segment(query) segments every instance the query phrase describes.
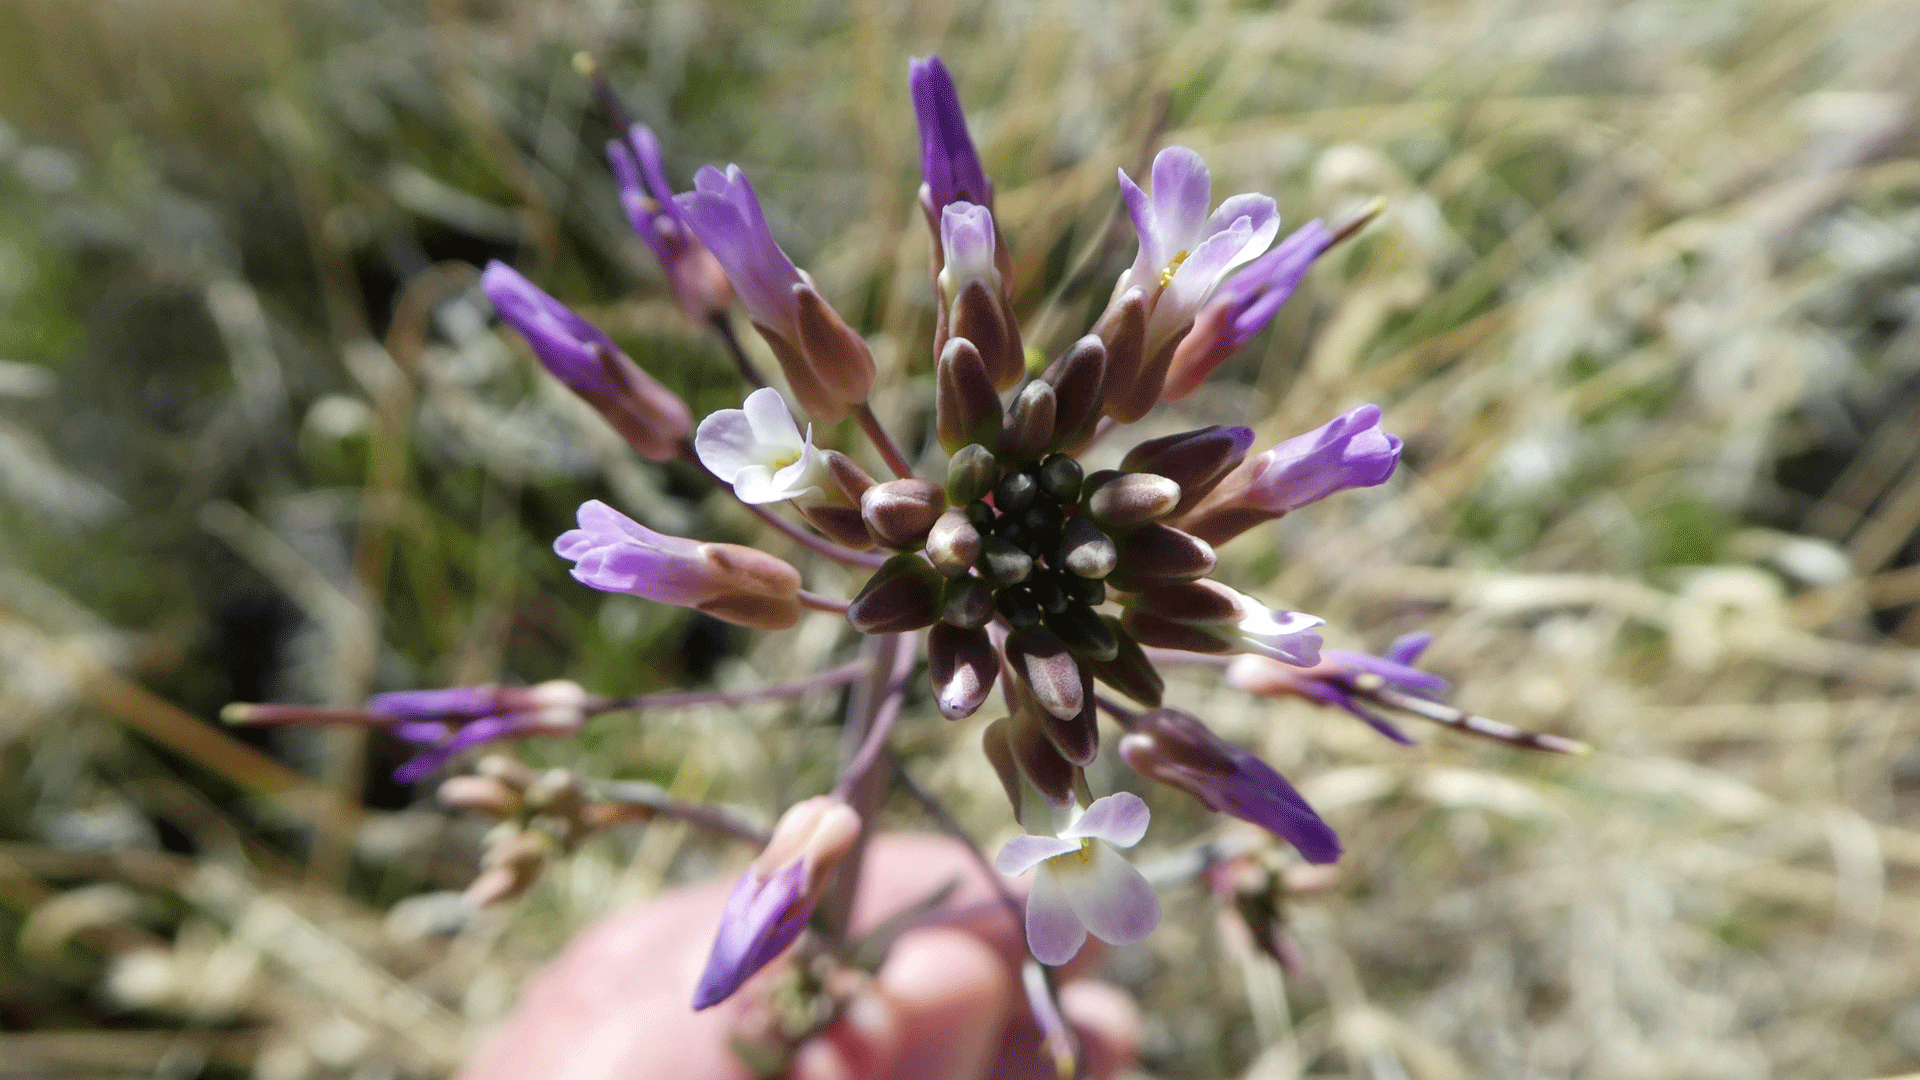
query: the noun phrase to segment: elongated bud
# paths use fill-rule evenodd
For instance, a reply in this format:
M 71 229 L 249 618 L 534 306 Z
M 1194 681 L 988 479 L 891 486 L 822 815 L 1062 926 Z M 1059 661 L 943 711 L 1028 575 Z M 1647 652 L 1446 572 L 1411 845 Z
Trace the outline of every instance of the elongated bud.
M 1179 514 L 1178 525 L 1213 543 L 1222 543 L 1263 522 L 1343 490 L 1380 484 L 1390 477 L 1401 455 L 1402 440 L 1381 430 L 1378 406 L 1364 405 L 1347 412 L 1318 429 L 1286 441 L 1236 467 L 1210 494 Z
M 806 520 L 822 533 L 837 542 L 854 550 L 865 551 L 875 546 L 875 540 L 868 527 L 859 508 L 829 504 L 806 506 L 795 502 L 795 507 Z
M 1104 409 L 1107 353 L 1100 336 L 1090 334 L 1077 341 L 1040 376 L 1040 380 L 1054 387 L 1057 403 L 1054 433 L 1050 441 L 1050 449 L 1067 453 L 1077 452 L 1091 440 Z
M 1272 610 L 1253 598 L 1212 580 L 1148 588 L 1125 597 L 1124 628 L 1143 644 L 1206 653 L 1249 652 L 1300 667 L 1309 667 L 1319 662 L 1321 638 L 1313 631 L 1325 621 L 1304 613 Z
M 834 499 L 830 491 L 828 497 L 837 504 L 852 507 L 858 507 L 867 490 L 874 486 L 875 480 L 846 454 L 833 450 L 822 450 L 817 452 L 823 468 L 833 482 L 834 488 L 842 498 Z
M 929 673 L 937 704 L 943 716 L 949 719 L 957 719 L 972 715 L 987 698 L 998 676 L 999 660 L 985 628 L 963 629 L 940 622 L 931 630 L 928 641 Z
M 1108 661 L 1087 660 L 1084 664 L 1096 679 L 1122 692 L 1137 702 L 1150 708 L 1158 708 L 1163 701 L 1164 681 L 1138 642 L 1123 628 L 1121 621 L 1111 616 L 1102 615 L 1103 620 L 1116 640 L 1116 656 Z
M 943 513 L 935 523 L 926 540 L 926 552 L 935 569 L 949 578 L 965 575 L 978 559 L 982 551 L 983 538 L 961 509 L 951 508 Z
M 964 507 L 986 497 L 1000 478 L 1000 469 L 992 452 L 985 446 L 976 444 L 960 448 L 949 461 L 947 492 L 950 504 L 957 507 Z
M 731 996 L 747 979 L 778 957 L 800 934 L 837 866 L 854 847 L 862 826 L 859 815 L 835 797 L 819 796 L 794 805 L 783 815 L 767 848 L 740 878 L 726 904 L 710 957 L 692 999 L 695 1010 L 705 1009 Z
M 867 634 L 896 633 L 919 629 L 937 622 L 941 616 L 945 580 L 919 556 L 903 554 L 893 557 L 877 569 L 849 606 L 846 618 L 855 630 Z
M 1148 473 L 1122 473 L 1111 470 L 1101 470 L 1088 477 L 1083 486 L 1083 495 L 1088 513 L 1101 525 L 1117 530 L 1131 530 L 1171 514 L 1181 499 L 1180 486 L 1172 479 Z
M 1033 570 L 1033 560 L 1030 555 L 1004 538 L 997 536 L 990 536 L 983 539 L 983 547 L 978 566 L 987 583 L 997 589 L 1023 582 Z
M 1006 425 L 1000 437 L 999 448 L 1003 458 L 1015 462 L 1027 462 L 1039 457 L 1046 449 L 1054 431 L 1057 404 L 1053 388 L 1043 381 L 1033 381 L 1023 388 L 1010 409 Z
M 631 124 L 625 141 L 613 140 L 606 145 L 608 159 L 629 222 L 660 263 L 684 317 L 698 327 L 729 310 L 734 295 L 721 265 L 681 221 L 666 176 L 657 139 L 644 124 Z
M 1202 580 L 1164 585 L 1135 592 L 1127 598 L 1127 607 L 1143 613 L 1192 625 L 1235 625 L 1242 616 L 1238 593 L 1216 582 Z
M 1173 480 L 1181 487 L 1181 498 L 1173 513 L 1178 515 L 1196 504 L 1242 462 L 1254 439 L 1252 428 L 1218 425 L 1146 441 L 1133 448 L 1123 459 L 1120 467 L 1122 471 L 1157 474 Z
M 1117 541 L 1119 557 L 1110 581 L 1118 588 L 1134 591 L 1157 584 L 1191 580 L 1211 574 L 1218 561 L 1211 544 L 1164 524 L 1152 523 L 1121 536 Z
M 1082 515 L 1068 519 L 1062 530 L 1062 538 L 1054 564 L 1081 578 L 1088 579 L 1104 579 L 1113 571 L 1118 559 L 1118 550 L 1113 540 L 1098 528 L 1089 517 Z
M 964 629 L 973 629 L 987 625 L 992 619 L 995 609 L 993 589 L 979 577 L 968 576 L 951 579 L 944 590 L 942 621 Z
M 992 443 L 1000 436 L 1002 425 L 1002 412 L 999 398 L 980 352 L 968 338 L 954 337 L 948 339 L 938 359 L 936 374 L 936 430 L 942 446 L 952 453 L 971 443 Z
M 865 401 L 876 377 L 876 369 L 870 350 L 859 334 L 849 327 L 811 285 L 803 281 L 792 286 L 796 310 L 798 338 L 814 381 L 839 407 L 838 415 L 815 414 L 823 421 L 836 422 L 846 416 L 848 406 Z
M 1144 291 L 1135 286 L 1104 314 L 1095 331 L 1104 345 L 1107 359 L 1103 391 L 1105 412 L 1120 419 L 1116 409 L 1130 409 L 1132 393 L 1148 360 L 1146 354 L 1148 310 Z
M 1010 667 L 1041 708 L 1059 719 L 1069 719 L 1078 715 L 1084 703 L 1081 675 L 1077 664 L 1064 643 L 1052 633 L 1042 630 L 1022 630 L 1009 635 L 1004 648 Z
M 597 589 L 628 593 L 661 602 L 695 608 L 726 620 L 763 629 L 785 629 L 799 620 L 799 572 L 773 555 L 740 545 L 703 543 L 653 532 L 598 501 L 589 501 L 579 509 L 580 528 L 563 534 L 555 543 L 555 552 L 577 564 L 572 572 L 577 579 Z
M 1007 691 L 1007 700 L 1016 720 L 1023 720 L 1041 733 L 1062 757 L 1072 765 L 1083 766 L 1091 762 L 1098 753 L 1097 714 L 1090 675 L 1083 668 L 1076 666 L 1062 674 L 1078 680 L 1081 709 L 1069 716 L 1057 715 L 1038 699 L 1032 686 L 1016 675 L 1010 681 Z
M 934 524 L 947 509 L 944 490 L 932 481 L 917 479 L 900 479 L 877 484 L 869 488 L 861 499 L 860 512 L 865 525 L 878 543 L 896 550 L 917 551 L 925 543 Z
M 1066 760 L 1034 724 L 1008 716 L 995 721 L 983 733 L 983 749 L 1000 780 L 1017 816 L 1026 811 L 1024 795 L 1029 785 L 1051 805 L 1063 808 L 1073 803 L 1078 770 Z

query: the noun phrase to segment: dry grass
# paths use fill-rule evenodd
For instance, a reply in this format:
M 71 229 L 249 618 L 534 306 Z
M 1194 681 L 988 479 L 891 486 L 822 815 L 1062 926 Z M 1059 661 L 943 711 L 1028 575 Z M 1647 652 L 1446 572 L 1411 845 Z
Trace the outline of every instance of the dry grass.
M 1268 336 L 1160 426 L 1249 421 L 1270 439 L 1374 399 L 1410 449 L 1392 484 L 1321 505 L 1224 552 L 1229 580 L 1326 616 L 1361 647 L 1422 627 L 1465 706 L 1601 746 L 1591 759 L 1544 762 L 1436 732 L 1408 752 L 1338 717 L 1179 679 L 1172 697 L 1296 776 L 1348 842 L 1338 885 L 1290 907 L 1305 963 L 1288 973 L 1239 947 L 1197 886 L 1170 894 L 1168 925 L 1109 967 L 1147 1006 L 1146 1073 L 1187 1077 L 1870 1077 L 1920 1069 L 1920 167 L 1920 6 L 1859 0 L 1663 3 L 1303 0 L 1272 11 L 1222 4 L 810 5 L 766 21 L 744 4 L 19 2 L 0 15 L 0 715 L 0 1075 L 438 1076 L 508 1007 L 520 979 L 584 920 L 735 857 L 672 825 L 597 839 L 510 910 L 462 922 L 445 900 L 471 876 L 477 828 L 359 777 L 391 767 L 396 748 L 340 735 L 249 745 L 203 723 L 227 697 L 354 702 L 371 689 L 569 675 L 611 693 L 712 680 L 731 687 L 819 669 L 845 644 L 827 616 L 788 636 L 717 634 L 673 612 L 569 587 L 545 547 L 583 497 L 608 496 L 665 529 L 751 530 L 689 477 L 642 466 L 475 319 L 456 260 L 511 250 L 559 295 L 592 302 L 645 364 L 708 410 L 734 395 L 724 364 L 675 317 L 616 209 L 594 149 L 607 130 L 565 59 L 592 47 L 666 141 L 678 177 L 706 159 L 746 165 L 796 255 L 876 338 L 883 415 L 920 408 L 930 314 L 904 75 L 906 54 L 939 48 L 962 81 L 1020 258 L 1021 307 L 1057 338 L 1079 332 L 1084 304 L 1052 288 L 1107 225 L 1113 171 L 1152 137 L 1202 149 L 1222 191 L 1270 190 L 1294 222 L 1385 195 L 1385 221 L 1317 272 Z M 654 781 L 765 814 L 825 785 L 832 702 L 606 720 L 576 744 L 528 746 L 531 759 Z M 1007 826 L 972 725 L 942 725 L 925 709 L 903 733 L 921 772 L 983 837 Z M 1170 837 L 1207 823 L 1170 797 L 1155 799 Z

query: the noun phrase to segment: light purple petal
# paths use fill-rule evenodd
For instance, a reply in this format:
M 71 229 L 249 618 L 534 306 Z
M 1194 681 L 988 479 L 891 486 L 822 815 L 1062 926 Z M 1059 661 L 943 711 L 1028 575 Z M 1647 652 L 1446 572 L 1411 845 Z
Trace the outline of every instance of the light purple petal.
M 1210 199 L 1210 173 L 1201 155 L 1186 146 L 1168 146 L 1157 154 L 1152 166 L 1152 198 L 1156 230 L 1174 249 L 1165 253 L 1167 260 L 1200 237 L 1207 218 Z
M 995 865 L 999 872 L 1010 877 L 1017 877 L 1050 858 L 1078 850 L 1080 846 L 1078 840 L 1029 834 L 1022 834 L 1009 840 L 995 857 Z
M 1136 232 L 1139 248 L 1131 273 L 1133 278 L 1130 284 L 1143 287 L 1165 266 L 1166 258 L 1161 257 L 1151 199 L 1131 178 L 1123 168 L 1117 171 L 1119 184 Z
M 763 387 L 748 395 L 743 407 L 756 441 L 763 446 L 789 451 L 799 451 L 803 442 L 801 432 L 779 391 L 770 387 Z
M 760 463 L 757 451 L 759 445 L 747 412 L 739 409 L 721 409 L 705 417 L 696 430 L 694 442 L 696 453 L 702 464 L 722 482 L 733 484 L 741 470 Z
M 512 737 L 524 729 L 515 716 L 498 716 L 477 720 L 459 729 L 445 742 L 407 761 L 395 770 L 394 777 L 399 783 L 412 783 L 430 773 L 460 751 L 481 743 Z
M 1382 656 L 1392 662 L 1412 666 L 1430 645 L 1433 639 L 1430 633 L 1422 631 L 1416 631 L 1397 637 Z
M 1395 725 L 1372 711 L 1359 705 L 1351 696 L 1342 695 L 1336 704 L 1367 724 L 1379 733 L 1393 741 L 1405 745 L 1415 745 L 1414 741 Z
M 1074 912 L 1087 931 L 1112 945 L 1128 945 L 1144 940 L 1160 922 L 1161 909 L 1152 887 L 1134 866 L 1110 848 L 1096 842 L 1092 849 L 1092 857 L 1084 866 L 1075 868 L 1071 875 L 1062 874 L 1062 882 Z
M 693 540 L 656 533 L 596 500 L 583 504 L 578 515 L 582 528 L 562 535 L 555 543 L 555 552 L 577 564 L 571 572 L 577 580 L 603 591 L 623 592 L 664 603 L 688 605 L 701 601 L 712 587 L 713 570 L 699 554 L 700 545 Z
M 1314 220 L 1294 232 L 1265 254 L 1246 265 L 1223 285 L 1215 300 L 1237 306 L 1239 310 L 1219 346 L 1231 350 L 1242 346 L 1263 328 L 1291 296 L 1315 261 L 1332 242 L 1332 235 L 1319 220 Z
M 1242 218 L 1248 219 L 1252 230 L 1254 250 L 1246 256 L 1250 259 L 1266 251 L 1278 233 L 1280 220 L 1276 202 L 1269 196 L 1257 193 L 1241 193 L 1228 198 L 1209 216 L 1201 231 L 1208 236 L 1227 228 Z
M 621 355 L 612 339 L 504 263 L 491 261 L 481 275 L 481 285 L 500 318 L 525 338 L 544 367 L 571 388 L 610 397 L 617 396 L 621 388 L 615 385 L 594 349 L 604 350 L 607 356 Z
M 1337 835 L 1286 779 L 1252 752 L 1224 743 L 1236 766 L 1234 773 L 1219 778 L 1200 778 L 1209 806 L 1258 826 L 1290 842 L 1312 863 L 1336 862 L 1342 850 Z
M 1061 832 L 1063 837 L 1096 839 L 1124 848 L 1131 848 L 1143 838 L 1149 827 L 1150 813 L 1144 801 L 1130 792 L 1117 792 L 1094 801 L 1073 825 Z
M 1311 503 L 1343 489 L 1379 485 L 1391 475 L 1399 459 L 1403 442 L 1379 428 L 1380 410 L 1369 403 L 1345 413 L 1316 430 L 1284 442 L 1256 458 L 1257 470 L 1246 496 L 1250 503 L 1270 512 L 1283 513 Z
M 967 202 L 957 202 L 947 206 L 941 213 L 941 237 L 943 253 L 942 287 L 948 289 L 950 298 L 971 281 L 991 281 L 995 274 L 995 233 L 991 214 L 985 207 Z
M 727 900 L 709 959 L 694 993 L 693 1008 L 700 1011 L 728 998 L 753 975 L 777 958 L 802 932 L 811 913 L 812 901 L 804 894 L 805 870 L 801 860 L 795 860 L 761 883 L 750 870 L 744 873 Z
M 1051 865 L 1042 864 L 1035 872 L 1026 903 L 1026 927 L 1029 949 L 1037 960 L 1050 966 L 1059 966 L 1073 959 L 1085 943 L 1087 932 L 1070 901 L 1063 885 L 1052 871 Z
M 1155 306 L 1155 324 L 1185 324 L 1211 295 L 1229 270 L 1257 254 L 1248 252 L 1256 239 L 1249 219 L 1241 218 L 1232 223 L 1229 227 L 1202 240 L 1174 272 L 1164 293 Z
M 717 259 L 755 322 L 783 332 L 794 323 L 796 307 L 791 288 L 802 281 L 798 271 L 773 238 L 750 184 L 737 166 L 729 165 L 726 173 L 707 165 L 695 175 L 695 190 L 673 197 L 681 219 Z

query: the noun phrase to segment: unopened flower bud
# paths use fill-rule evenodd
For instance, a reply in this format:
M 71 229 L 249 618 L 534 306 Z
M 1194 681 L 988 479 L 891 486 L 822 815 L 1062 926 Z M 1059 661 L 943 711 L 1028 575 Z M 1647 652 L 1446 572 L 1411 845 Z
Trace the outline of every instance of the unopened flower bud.
M 943 622 L 933 627 L 928 640 L 929 675 L 938 708 L 947 719 L 957 719 L 972 715 L 987 698 L 998 676 L 999 658 L 984 628 L 962 629 Z
M 1023 630 L 1009 636 L 1003 648 L 1011 669 L 1040 706 L 1053 716 L 1064 719 L 1076 716 L 1084 704 L 1081 675 L 1076 662 L 1064 643 L 1052 633 L 1041 630 Z
M 1118 642 L 1103 618 L 1088 607 L 1072 603 L 1057 613 L 1050 613 L 1045 620 L 1046 627 L 1056 635 L 1079 657 L 1096 662 L 1112 661 L 1118 656 Z
M 964 576 L 949 580 L 945 588 L 942 611 L 942 621 L 965 630 L 986 626 L 992 619 L 995 609 L 994 590 L 980 577 Z
M 1034 723 L 1017 717 L 1007 717 L 995 721 L 983 732 L 983 749 L 1000 780 L 1017 816 L 1026 813 L 1025 797 L 1029 787 L 1052 806 L 1064 808 L 1073 804 L 1079 769 L 1065 759 Z
M 698 327 L 729 311 L 734 295 L 723 268 L 680 219 L 673 192 L 668 184 L 657 139 L 645 125 L 636 123 L 630 127 L 625 141 L 613 140 L 607 144 L 607 154 L 628 220 L 662 266 L 682 315 Z
M 982 575 L 989 584 L 997 588 L 1015 584 L 1025 580 L 1033 569 L 1033 558 L 1026 552 L 1000 536 L 984 537 L 982 553 L 978 565 Z
M 1064 568 L 1072 574 L 1085 579 L 1103 579 L 1111 573 L 1117 563 L 1118 550 L 1113 540 L 1097 527 L 1088 516 L 1080 515 L 1067 520 L 1062 529 L 1062 537 L 1054 565 Z
M 1095 329 L 1105 349 L 1107 361 L 1103 388 L 1104 411 L 1120 422 L 1132 422 L 1145 414 L 1146 409 L 1138 407 L 1139 394 L 1136 388 L 1148 359 L 1146 354 L 1148 310 L 1146 293 L 1137 286 L 1128 290 L 1104 315 Z
M 950 578 L 965 575 L 978 559 L 983 548 L 983 539 L 962 509 L 949 507 L 936 521 L 926 539 L 925 546 L 928 558 L 939 572 Z
M 1218 425 L 1145 441 L 1134 448 L 1122 459 L 1121 471 L 1158 474 L 1173 480 L 1181 487 L 1181 499 L 1174 511 L 1176 515 L 1195 505 L 1241 463 L 1254 439 L 1252 428 Z
M 1090 334 L 1077 341 L 1040 375 L 1040 380 L 1054 387 L 1056 400 L 1055 430 L 1049 444 L 1049 449 L 1071 454 L 1081 449 L 1091 440 L 1104 410 L 1107 357 L 1105 346 L 1099 336 Z
M 797 622 L 801 611 L 798 600 L 799 574 L 789 564 L 767 553 L 739 545 L 706 543 L 655 533 L 596 500 L 582 504 L 579 513 L 580 528 L 563 534 L 555 543 L 555 552 L 577 564 L 571 573 L 580 581 L 602 591 L 623 592 L 660 602 L 695 608 L 728 621 L 764 629 L 785 629 Z
M 1032 506 L 1038 495 L 1038 483 L 1031 473 L 1023 471 L 1014 471 L 1001 478 L 993 490 L 994 507 L 1003 515 L 1019 515 Z
M 942 614 L 945 579 L 917 555 L 902 554 L 892 558 L 875 571 L 848 607 L 847 620 L 857 631 L 866 634 L 897 633 L 920 629 L 937 622 Z
M 900 479 L 873 485 L 865 492 L 860 503 L 860 515 L 876 541 L 884 546 L 903 551 L 918 550 L 927 540 L 930 530 L 946 509 L 945 494 L 940 485 L 922 479 Z
M 937 224 L 941 212 L 949 205 L 962 200 L 991 207 L 994 193 L 973 144 L 953 80 L 938 56 L 909 59 L 909 83 L 920 136 L 923 185 L 921 196 L 931 222 Z
M 546 368 L 599 412 L 641 455 L 657 462 L 678 457 L 681 444 L 693 430 L 691 413 L 680 398 L 631 362 L 607 335 L 504 264 L 494 260 L 481 275 L 481 286 L 501 318 L 521 333 Z
M 998 448 L 1005 459 L 1015 462 L 1029 462 L 1044 453 L 1052 437 L 1056 421 L 1056 401 L 1054 389 L 1045 382 L 1036 380 L 1024 387 L 1011 406 L 1005 427 L 1001 433 Z
M 536 880 L 545 863 L 557 853 L 553 841 L 541 832 L 521 829 L 508 822 L 489 834 L 481 858 L 482 872 L 462 894 L 469 907 L 480 908 L 503 902 L 523 894 Z
M 963 447 L 954 453 L 948 464 L 947 492 L 950 504 L 957 507 L 964 507 L 986 497 L 999 479 L 1000 468 L 991 450 L 978 444 Z
M 1204 580 L 1153 588 L 1127 596 L 1123 625 L 1141 644 L 1211 654 L 1247 652 L 1307 668 L 1319 661 L 1321 638 L 1312 630 L 1325 620 L 1304 613 L 1272 610 L 1253 598 L 1214 581 Z
M 745 981 L 783 953 L 801 933 L 837 866 L 852 849 L 862 828 L 858 814 L 832 796 L 819 796 L 794 805 L 782 816 L 767 847 L 741 877 L 727 901 L 708 962 L 696 989 L 692 1007 L 703 1010 L 730 997 Z
M 1101 470 L 1088 477 L 1082 487 L 1087 510 L 1099 524 L 1120 530 L 1132 529 L 1170 514 L 1181 499 L 1179 484 L 1171 479 L 1148 473 L 1122 473 L 1111 470 Z
M 1036 473 L 1037 480 L 1043 493 L 1061 504 L 1072 504 L 1078 502 L 1085 473 L 1079 462 L 1067 454 L 1055 453 L 1044 459 Z
M 972 443 L 993 443 L 1001 434 L 1003 416 L 999 397 L 980 352 L 970 339 L 952 336 L 946 342 L 936 362 L 936 433 L 943 447 L 952 453 Z
M 1134 700 L 1150 708 L 1158 708 L 1163 700 L 1164 681 L 1140 645 L 1115 617 L 1101 615 L 1116 643 L 1116 656 L 1110 661 L 1085 660 L 1084 664 L 1094 678 L 1124 693 Z
M 1191 580 L 1209 575 L 1217 564 L 1217 558 L 1211 546 L 1204 541 L 1163 524 L 1151 523 L 1121 535 L 1116 541 L 1119 553 L 1117 564 L 1109 579 L 1116 587 L 1131 591 L 1149 587 L 1155 584 Z
M 976 346 L 996 389 L 1009 390 L 1024 375 L 1024 355 L 1017 321 L 1006 299 L 1007 292 L 996 259 L 996 225 L 986 207 L 959 201 L 942 210 L 940 228 L 943 264 L 935 280 L 943 303 L 935 346 L 942 351 L 953 338 L 966 338 Z

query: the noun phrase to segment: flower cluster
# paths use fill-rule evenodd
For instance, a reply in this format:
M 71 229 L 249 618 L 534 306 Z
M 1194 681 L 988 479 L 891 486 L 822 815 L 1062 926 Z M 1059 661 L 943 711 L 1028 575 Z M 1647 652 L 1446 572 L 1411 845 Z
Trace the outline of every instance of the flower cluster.
M 1176 145 L 1158 153 L 1145 188 L 1121 170 L 1117 182 L 1139 246 L 1090 331 L 1032 374 L 1016 313 L 1013 263 L 953 80 L 937 57 L 910 63 L 937 310 L 928 359 L 933 367 L 931 477 L 921 475 L 867 403 L 877 375 L 872 351 L 777 243 L 754 190 L 739 166 L 700 168 L 690 192 L 671 192 L 653 133 L 636 124 L 608 152 L 630 219 L 660 260 L 684 314 L 729 332 L 726 310 L 736 296 L 811 423 L 804 428 L 740 352 L 741 371 L 761 387 L 694 425 L 685 405 L 634 365 L 608 336 L 498 262 L 482 278 L 496 310 L 548 369 L 596 407 L 643 456 L 694 460 L 750 509 L 809 549 L 871 574 L 849 600 L 810 594 L 794 566 L 754 548 L 660 535 L 597 501 L 579 507 L 579 526 L 554 544 L 579 581 L 768 630 L 793 626 L 805 608 L 837 612 L 872 644 L 853 671 L 767 690 L 769 696 L 864 678 L 847 715 L 857 747 L 833 792 L 792 807 L 734 891 L 694 1004 L 722 1001 L 797 940 L 875 807 L 858 801 L 903 705 L 922 632 L 932 701 L 949 720 L 975 714 L 999 687 L 1007 712 L 985 728 L 984 749 L 1025 832 L 1004 845 L 994 865 L 1027 883 L 1024 914 L 1032 956 L 1050 966 L 1073 959 L 1089 934 L 1120 945 L 1146 937 L 1162 914 L 1151 886 L 1119 853 L 1147 836 L 1148 805 L 1124 790 L 1095 796 L 1085 770 L 1099 752 L 1103 710 L 1121 729 L 1118 754 L 1141 774 L 1285 839 L 1309 862 L 1330 863 L 1341 854 L 1336 834 L 1272 767 L 1166 703 L 1157 663 L 1173 657 L 1224 666 L 1229 683 L 1257 694 L 1292 694 L 1350 711 L 1396 740 L 1405 737 L 1368 706 L 1383 706 L 1545 749 L 1574 747 L 1450 711 L 1434 697 L 1446 684 L 1412 666 L 1426 639 L 1403 640 L 1384 658 L 1322 650 L 1319 617 L 1281 609 L 1214 579 L 1216 546 L 1322 498 L 1389 479 L 1403 450 L 1368 404 L 1257 453 L 1251 427 L 1211 426 L 1138 442 L 1110 469 L 1086 470 L 1081 451 L 1196 388 L 1268 323 L 1318 257 L 1371 216 L 1330 229 L 1315 220 L 1283 239 L 1274 199 L 1250 192 L 1213 204 L 1210 172 L 1198 153 Z M 578 728 L 587 715 L 632 705 L 547 686 L 518 691 L 486 688 L 382 696 L 367 707 L 435 748 L 403 770 L 411 779 L 478 741 Z M 878 481 L 845 452 L 815 443 L 816 431 L 853 417 L 892 476 Z M 1102 685 L 1135 702 L 1139 710 L 1104 696 Z

